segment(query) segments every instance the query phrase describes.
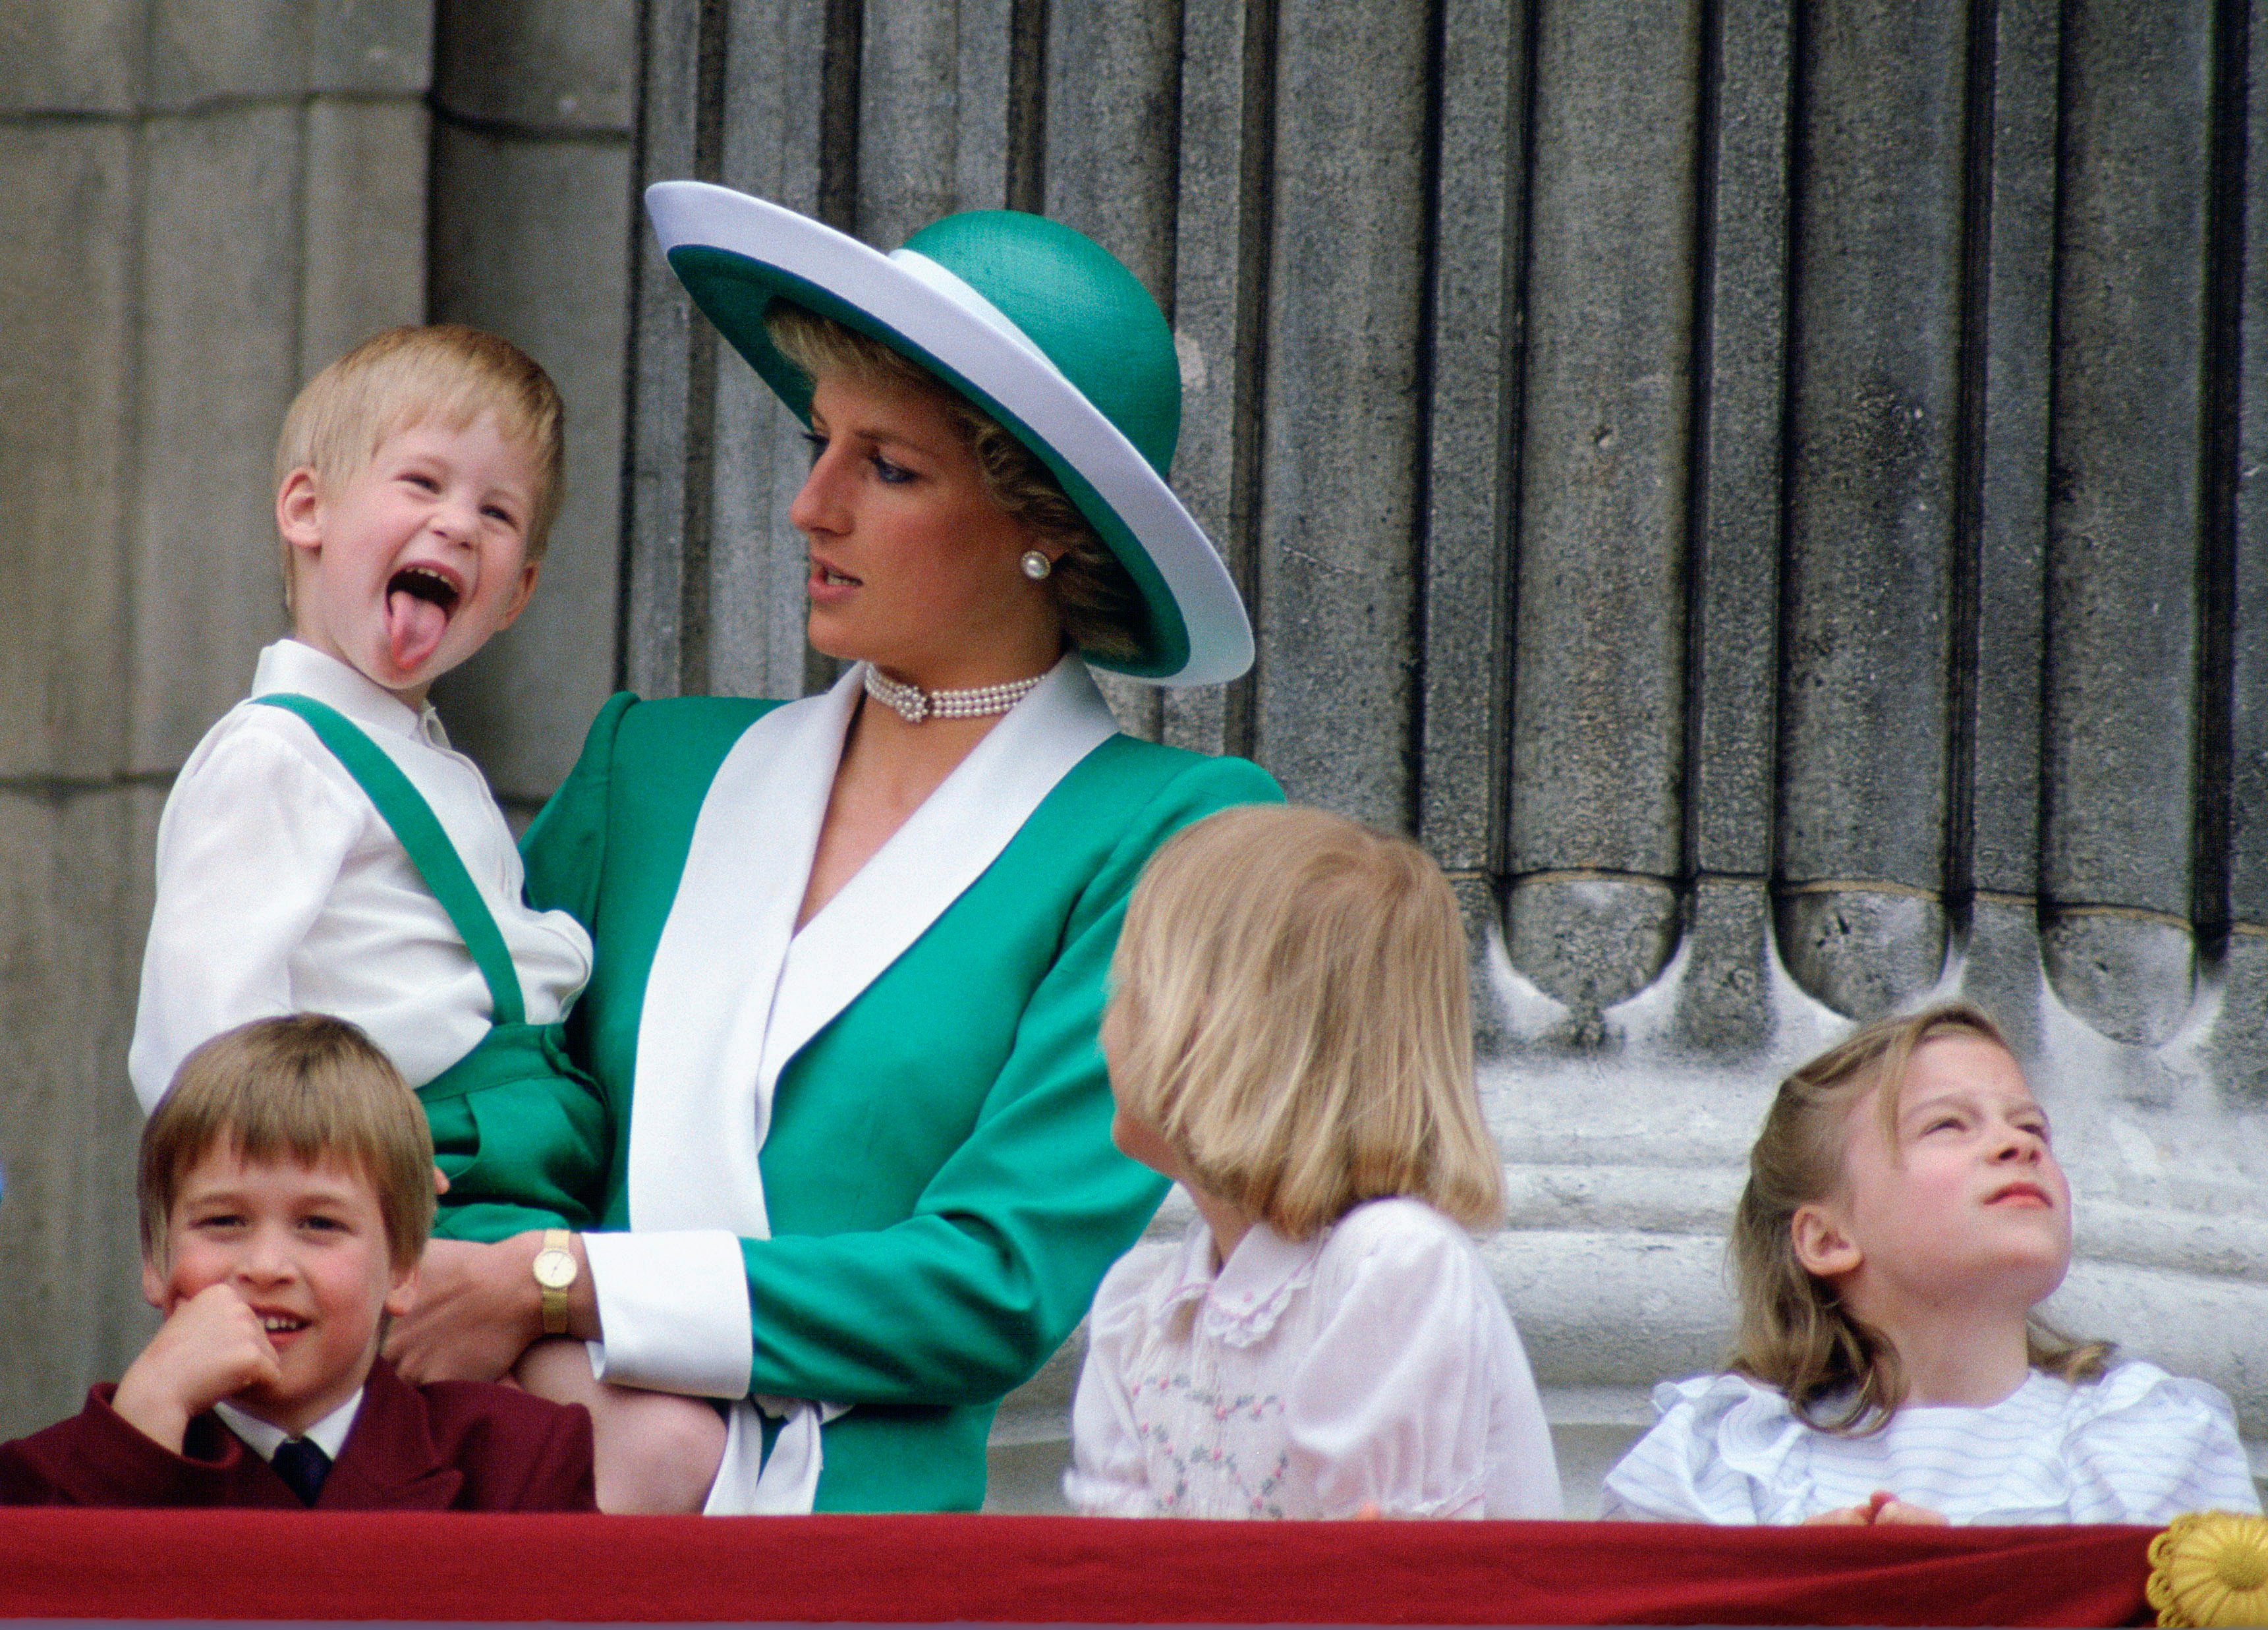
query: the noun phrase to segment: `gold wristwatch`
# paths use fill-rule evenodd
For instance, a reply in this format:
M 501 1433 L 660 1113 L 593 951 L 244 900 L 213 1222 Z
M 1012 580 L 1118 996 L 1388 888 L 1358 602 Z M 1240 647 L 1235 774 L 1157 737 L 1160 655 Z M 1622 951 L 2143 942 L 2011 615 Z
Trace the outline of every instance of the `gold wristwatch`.
M 542 1329 L 547 1335 L 563 1335 L 568 1332 L 568 1292 L 578 1279 L 578 1265 L 571 1247 L 571 1235 L 565 1229 L 545 1230 L 543 1245 L 533 1260 L 533 1274 L 541 1292 Z

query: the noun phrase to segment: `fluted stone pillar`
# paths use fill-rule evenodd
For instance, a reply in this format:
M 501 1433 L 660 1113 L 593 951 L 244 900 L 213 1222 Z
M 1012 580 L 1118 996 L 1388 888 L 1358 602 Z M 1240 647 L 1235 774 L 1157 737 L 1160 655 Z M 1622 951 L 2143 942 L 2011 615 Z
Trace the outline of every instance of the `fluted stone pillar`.
M 1537 38 L 1526 293 L 1529 332 L 1521 425 L 1509 830 L 1509 932 L 1512 965 L 1571 1010 L 1580 1034 L 1597 1034 L 1600 1011 L 1644 989 L 1664 967 L 1678 937 L 1684 824 L 1678 800 L 1686 751 L 1684 666 L 1693 329 L 1694 182 L 1698 157 L 1700 7 L 1685 0 L 1641 6 L 1544 9 Z
M 2066 160 L 2058 247 L 2050 525 L 2045 772 L 2050 787 L 2041 859 L 2043 946 L 2050 979 L 2060 1000 L 2107 1036 L 2146 1046 L 2169 1040 L 2191 1005 L 2198 746 L 2196 688 L 2164 683 L 2198 672 L 2204 525 L 2201 404 L 2207 384 L 2207 241 L 2213 94 L 2212 9 L 2079 4 L 2066 8 Z
M 1781 677 L 1783 777 L 1779 804 L 1780 945 L 1791 972 L 1808 990 L 1841 1012 L 1869 1017 L 1930 988 L 1943 961 L 1950 617 L 1959 422 L 1966 18 L 1958 0 L 1940 0 L 1899 13 L 1861 6 L 1823 7 L 1808 18 L 1797 66 L 1797 187 L 1793 223 L 1788 518 Z

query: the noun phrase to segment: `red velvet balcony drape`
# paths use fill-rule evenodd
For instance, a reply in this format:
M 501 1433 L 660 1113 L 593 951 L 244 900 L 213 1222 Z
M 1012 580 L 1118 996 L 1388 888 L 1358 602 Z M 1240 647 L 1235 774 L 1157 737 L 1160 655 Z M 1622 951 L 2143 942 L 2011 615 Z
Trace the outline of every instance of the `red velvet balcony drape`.
M 1218 1524 L 946 1516 L 732 1519 L 32 1510 L 0 1512 L 0 1617 L 172 1619 L 1160 1622 L 2103 1625 L 2146 1622 L 2146 1528 L 1751 1530 L 1604 1524 Z

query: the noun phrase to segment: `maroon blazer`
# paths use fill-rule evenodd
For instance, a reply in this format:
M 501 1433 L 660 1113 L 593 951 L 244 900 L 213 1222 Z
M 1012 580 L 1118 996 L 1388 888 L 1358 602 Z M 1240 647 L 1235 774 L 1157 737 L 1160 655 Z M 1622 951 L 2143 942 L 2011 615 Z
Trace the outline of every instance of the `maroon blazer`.
M 372 1368 L 351 1430 L 322 1486 L 316 1509 L 328 1510 L 594 1511 L 592 1423 L 583 1406 L 556 1405 L 509 1387 L 460 1381 L 411 1387 L 381 1358 Z M 100 1384 L 80 1413 L 26 1438 L 0 1444 L 0 1505 L 70 1505 L 99 1507 L 256 1507 L 299 1509 L 299 1500 L 270 1466 L 208 1411 L 189 1421 L 181 1455 L 168 1450 L 120 1417 L 110 1406 L 114 1385 Z

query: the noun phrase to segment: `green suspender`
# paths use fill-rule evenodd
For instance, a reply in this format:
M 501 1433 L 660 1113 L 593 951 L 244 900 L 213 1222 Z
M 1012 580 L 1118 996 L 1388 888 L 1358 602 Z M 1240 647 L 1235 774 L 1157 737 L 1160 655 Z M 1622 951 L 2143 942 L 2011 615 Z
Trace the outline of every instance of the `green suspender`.
M 450 1178 L 450 1193 L 436 1220 L 436 1237 L 490 1243 L 536 1227 L 589 1227 L 595 1215 L 585 1194 L 602 1184 L 609 1153 L 608 1112 L 594 1083 L 577 1070 L 563 1049 L 563 1024 L 528 1024 L 520 983 L 500 930 L 437 817 L 406 775 L 373 739 L 336 710 L 302 694 L 273 694 L 254 699 L 300 716 L 369 797 L 470 951 L 490 993 L 494 1023 L 477 1046 L 416 1090 L 432 1130 L 438 1165 Z
M 411 863 L 459 932 L 490 988 L 496 1025 L 519 1025 L 526 1023 L 519 977 L 499 929 L 431 806 L 392 759 L 357 726 L 329 706 L 298 694 L 270 694 L 254 700 L 299 716 L 359 784 L 401 841 Z

